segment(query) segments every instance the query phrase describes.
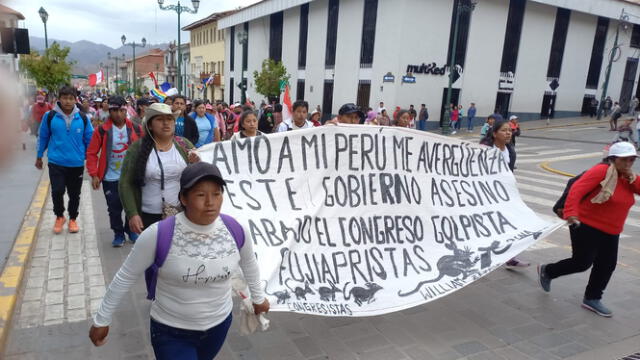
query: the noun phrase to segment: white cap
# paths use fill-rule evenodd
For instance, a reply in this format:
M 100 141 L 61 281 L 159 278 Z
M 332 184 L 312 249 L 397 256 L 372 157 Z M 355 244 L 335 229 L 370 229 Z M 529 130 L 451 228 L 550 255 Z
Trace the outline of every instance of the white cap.
M 634 145 L 628 142 L 618 142 L 610 145 L 608 156 L 623 157 L 629 157 L 633 156 L 637 157 L 638 156 Z
M 518 119 L 518 116 L 514 115 L 511 115 L 509 119 L 510 121 L 516 119 Z
M 97 102 L 101 102 L 104 100 L 102 98 L 98 98 L 94 101 Z

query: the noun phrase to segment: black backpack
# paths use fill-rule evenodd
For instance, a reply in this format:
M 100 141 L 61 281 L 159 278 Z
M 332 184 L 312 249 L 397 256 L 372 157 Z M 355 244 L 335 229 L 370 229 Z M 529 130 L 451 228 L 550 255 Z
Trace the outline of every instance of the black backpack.
M 56 112 L 54 110 L 50 110 L 47 114 L 47 123 L 49 130 L 50 132 L 51 130 L 51 124 L 52 120 L 54 117 Z M 88 118 L 87 118 L 85 113 L 81 112 L 79 112 L 80 115 L 83 121 L 84 128 L 86 128 L 88 122 Z
M 556 202 L 553 207 L 553 211 L 558 217 L 563 218 L 563 216 L 557 212 L 563 210 L 565 206 L 566 199 L 570 190 L 572 186 L 585 172 L 583 172 L 578 175 L 569 179 L 565 188 L 561 196 Z
M 132 127 L 138 138 L 141 138 L 142 131 L 141 127 L 142 126 L 135 123 L 132 123 Z M 101 138 L 104 137 L 105 133 L 105 131 L 101 124 L 98 128 L 99 133 Z

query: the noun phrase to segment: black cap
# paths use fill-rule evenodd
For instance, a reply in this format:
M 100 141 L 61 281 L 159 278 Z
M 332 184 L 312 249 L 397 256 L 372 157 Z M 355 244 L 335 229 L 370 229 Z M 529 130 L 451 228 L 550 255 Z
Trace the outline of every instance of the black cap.
M 111 106 L 117 107 L 121 107 L 126 106 L 126 102 L 123 96 L 110 96 L 108 100 L 108 104 Z
M 145 98 L 141 98 L 137 100 L 137 106 L 147 106 L 151 105 L 151 101 Z
M 190 164 L 183 170 L 180 180 L 180 191 L 182 192 L 189 189 L 202 179 L 206 177 L 209 177 L 221 186 L 227 185 L 219 170 L 216 166 L 206 162 L 201 161 L 196 163 Z
M 347 103 L 342 106 L 339 110 L 339 115 L 345 115 L 353 113 L 358 113 L 361 118 L 364 117 L 364 113 L 362 112 L 358 106 L 352 103 Z

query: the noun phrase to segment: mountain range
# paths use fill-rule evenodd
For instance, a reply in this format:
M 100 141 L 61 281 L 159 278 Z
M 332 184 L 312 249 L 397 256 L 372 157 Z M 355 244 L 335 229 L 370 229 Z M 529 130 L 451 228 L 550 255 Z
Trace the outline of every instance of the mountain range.
M 73 75 L 87 75 L 98 71 L 100 63 L 109 64 L 114 62 L 106 57 L 109 51 L 113 56 L 125 54 L 125 59 L 130 59 L 132 55 L 132 50 L 130 46 L 122 46 L 115 49 L 103 44 L 98 44 L 85 40 L 74 42 L 52 39 L 48 39 L 50 45 L 55 41 L 63 47 L 68 47 L 71 49 L 67 60 L 74 61 L 73 70 Z M 30 36 L 30 47 L 40 52 L 45 49 L 45 39 L 40 37 Z M 136 49 L 136 55 L 138 56 L 143 54 L 154 48 L 167 49 L 169 44 L 164 43 L 162 44 L 147 44 L 146 50 Z

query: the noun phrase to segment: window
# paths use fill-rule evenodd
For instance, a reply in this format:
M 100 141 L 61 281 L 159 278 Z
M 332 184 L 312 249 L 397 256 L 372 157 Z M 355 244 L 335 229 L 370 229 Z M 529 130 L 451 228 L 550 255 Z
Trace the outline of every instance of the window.
M 234 102 L 234 78 L 230 78 L 229 95 L 229 104 L 233 104 Z
M 590 62 L 586 84 L 586 88 L 593 89 L 597 89 L 603 61 L 604 50 L 609 23 L 609 18 L 599 17 L 594 38 Z
M 334 85 L 334 80 L 325 80 L 324 83 L 323 104 L 322 108 L 323 114 L 322 119 L 323 117 L 323 122 L 331 118 L 332 114 L 333 91 Z
M 558 8 L 555 22 L 548 67 L 547 74 L 547 78 L 558 78 L 560 75 L 564 50 L 565 46 L 571 12 L 568 9 Z
M 373 60 L 377 14 L 378 0 L 365 0 L 364 7 L 364 11 L 362 35 L 361 47 L 360 62 L 360 67 L 371 67 Z
M 521 37 L 522 24 L 525 10 L 526 0 L 511 0 L 510 2 L 505 35 L 500 71 L 505 73 L 510 72 L 515 73 L 516 69 L 517 59 L 519 51 L 519 45 Z
M 230 42 L 230 71 L 234 71 L 235 53 L 235 42 L 231 41 L 233 42 Z M 235 26 L 234 26 L 230 28 L 230 35 L 231 39 L 235 39 Z
M 214 62 L 211 62 L 210 69 L 210 73 L 215 74 L 216 71 L 215 64 Z
M 243 46 L 242 67 L 243 70 L 246 71 L 248 67 L 248 53 L 249 33 L 249 23 L 245 22 L 243 28 L 244 26 L 244 31 L 247 36 L 247 40 Z M 232 42 L 236 40 L 232 38 Z
M 366 113 L 367 108 L 369 107 L 369 103 L 371 87 L 371 80 L 360 80 L 358 85 L 357 100 L 357 105 Z
M 212 43 L 215 42 L 214 33 L 213 27 L 211 30 L 210 28 L 210 38 Z
M 328 10 L 327 31 L 325 66 L 326 68 L 331 69 L 335 67 L 336 52 L 337 38 L 338 22 L 339 8 L 339 0 L 329 0 Z M 331 88 L 333 88 L 333 84 L 331 84 Z M 326 83 L 325 86 L 326 89 Z
M 282 49 L 283 27 L 283 12 L 278 12 L 270 15 L 270 27 L 269 50 L 269 57 L 275 61 L 279 62 L 282 58 Z
M 309 4 L 307 3 L 300 6 L 300 18 L 299 43 L 298 66 L 299 69 L 303 69 L 306 67 L 307 49 L 308 28 L 308 24 Z
M 630 47 L 636 48 L 640 48 L 640 26 L 635 24 L 633 24 L 632 34 L 631 36 Z
M 464 69 L 470 24 L 471 12 L 467 11 L 460 11 L 458 22 L 459 26 L 457 41 L 455 52 L 455 65 L 459 65 Z M 456 17 L 459 6 L 461 2 L 466 5 L 470 5 L 470 0 L 454 0 L 452 13 L 447 60 L 447 64 L 451 64 L 451 58 L 453 54 L 453 47 Z
M 305 79 L 298 79 L 297 82 L 296 96 L 296 100 L 304 100 L 305 92 Z

